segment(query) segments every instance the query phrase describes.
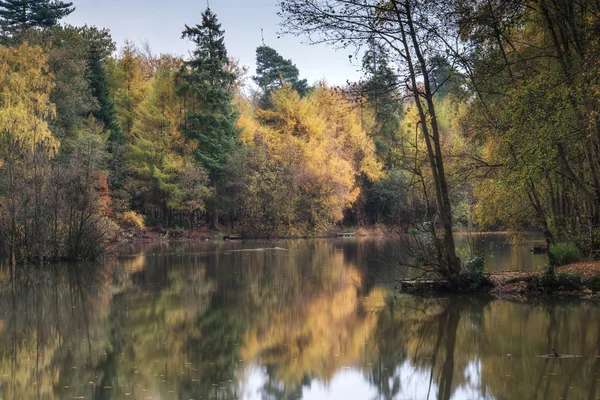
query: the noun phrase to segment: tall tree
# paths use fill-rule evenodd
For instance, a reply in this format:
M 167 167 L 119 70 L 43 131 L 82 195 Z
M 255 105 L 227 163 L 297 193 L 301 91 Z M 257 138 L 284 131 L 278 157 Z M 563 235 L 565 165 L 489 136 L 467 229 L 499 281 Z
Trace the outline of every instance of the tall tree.
M 469 73 L 470 86 L 476 96 L 469 117 L 469 132 L 472 138 L 484 143 L 486 153 L 485 162 L 496 166 L 479 189 L 480 216 L 495 209 L 504 223 L 516 229 L 529 225 L 537 226 L 544 232 L 549 263 L 548 276 L 554 275 L 553 260 L 550 248 L 554 241 L 574 241 L 587 251 L 600 247 L 600 233 L 597 228 L 600 222 L 600 139 L 598 119 L 597 72 L 598 3 L 593 1 L 576 2 L 559 0 L 553 1 L 541 0 L 527 3 L 519 1 L 493 2 L 486 1 L 468 2 L 458 1 L 457 23 L 463 32 L 469 32 L 467 39 L 472 53 L 463 61 L 463 69 Z M 518 187 L 523 201 L 505 201 L 506 192 Z M 532 216 L 516 220 L 511 216 L 524 214 L 520 209 L 528 210 Z
M 135 190 L 135 200 L 147 215 L 154 210 L 163 210 L 164 220 L 168 223 L 168 210 L 176 206 L 176 202 L 180 196 L 180 188 L 177 181 L 184 164 L 183 156 L 189 154 L 185 141 L 180 131 L 182 117 L 180 113 L 182 103 L 180 97 L 175 94 L 174 73 L 173 69 L 166 65 L 160 67 L 150 82 L 149 90 L 146 97 L 135 111 L 135 123 L 132 130 L 131 143 L 128 147 L 128 156 L 130 163 L 131 185 Z
M 374 135 L 379 157 L 388 169 L 393 167 L 393 160 L 389 152 L 397 140 L 400 128 L 400 121 L 403 111 L 403 102 L 398 87 L 398 78 L 389 60 L 385 48 L 373 40 L 369 40 L 369 46 L 363 57 L 362 65 L 366 80 L 360 87 L 360 94 L 367 99 L 369 106 L 373 109 L 375 121 Z
M 13 37 L 23 33 L 28 29 L 33 28 L 47 28 L 56 26 L 61 19 L 69 15 L 75 10 L 72 2 L 65 2 L 58 0 L 0 0 L 0 28 L 3 34 Z
M 43 234 L 40 228 L 43 219 L 40 214 L 42 174 L 39 161 L 43 155 L 53 156 L 60 144 L 53 136 L 47 123 L 55 116 L 55 107 L 50 101 L 49 93 L 54 86 L 47 72 L 46 57 L 40 48 L 24 44 L 19 47 L 11 48 L 0 46 L 0 175 L 1 179 L 0 192 L 0 212 L 2 213 L 4 238 L 11 264 L 16 261 L 19 253 L 21 258 L 28 257 L 27 251 L 37 252 L 39 248 L 31 249 L 32 240 L 39 240 Z M 34 187 L 26 184 L 25 174 Z
M 133 128 L 135 120 L 135 111 L 144 98 L 147 87 L 147 81 L 150 71 L 144 71 L 144 67 L 143 60 L 132 42 L 126 41 L 119 58 L 116 62 L 116 68 L 114 68 L 114 74 L 117 81 L 116 89 L 114 87 L 115 106 L 118 119 L 125 135 L 129 137 Z
M 236 126 L 237 111 L 233 103 L 234 89 L 236 75 L 227 68 L 229 61 L 224 41 L 224 32 L 214 13 L 208 8 L 202 15 L 202 24 L 194 27 L 187 26 L 181 37 L 192 41 L 196 47 L 190 60 L 185 62 L 180 74 L 181 84 L 180 93 L 185 96 L 187 104 L 184 131 L 185 136 L 195 142 L 198 146 L 195 155 L 196 160 L 208 173 L 213 187 L 212 226 L 217 227 L 219 212 L 217 204 L 218 184 L 223 177 L 223 168 L 235 149 L 239 131 Z
M 88 78 L 93 96 L 97 99 L 98 105 L 92 112 L 93 117 L 104 125 L 104 130 L 108 137 L 108 150 L 110 154 L 109 169 L 109 186 L 114 200 L 113 207 L 118 211 L 122 211 L 128 208 L 127 199 L 125 192 L 126 177 L 128 169 L 125 156 L 126 144 L 126 138 L 118 122 L 114 104 L 108 82 L 105 69 L 105 50 L 98 45 L 93 43 L 90 49 L 88 63 Z
M 269 107 L 271 104 L 270 97 L 273 90 L 281 88 L 285 84 L 290 84 L 301 96 L 305 96 L 309 91 L 307 79 L 299 80 L 299 69 L 289 59 L 285 59 L 274 49 L 263 44 L 256 49 L 257 75 L 252 78 L 255 83 L 261 88 L 263 95 L 261 102 L 263 107 Z
M 434 183 L 438 219 L 442 229 L 441 235 L 437 234 L 435 224 L 429 224 L 433 233 L 438 265 L 432 266 L 437 273 L 453 282 L 460 284 L 460 261 L 456 254 L 453 233 L 452 208 L 449 188 L 442 150 L 442 139 L 434 100 L 430 74 L 430 59 L 445 48 L 444 36 L 440 34 L 438 22 L 443 13 L 434 7 L 440 3 L 421 0 L 396 0 L 376 1 L 354 0 L 285 0 L 281 4 L 286 32 L 294 34 L 304 34 L 313 42 L 329 42 L 339 47 L 362 46 L 374 38 L 392 54 L 398 68 L 402 73 L 400 81 L 404 84 L 418 111 L 419 117 L 418 126 L 425 141 L 430 168 Z

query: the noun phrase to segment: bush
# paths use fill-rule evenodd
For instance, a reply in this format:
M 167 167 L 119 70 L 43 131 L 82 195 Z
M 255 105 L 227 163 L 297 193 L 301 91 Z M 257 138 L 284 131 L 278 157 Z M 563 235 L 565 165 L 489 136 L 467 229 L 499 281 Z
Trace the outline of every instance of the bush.
M 596 275 L 597 276 L 592 277 L 589 282 L 587 286 L 588 286 L 588 288 L 596 292 L 600 291 L 600 276 Z
M 484 270 L 485 260 L 484 256 L 476 254 L 471 257 L 465 261 L 463 268 L 460 273 L 460 277 L 468 283 L 470 290 L 478 290 L 487 282 L 487 278 L 484 274 Z
M 180 226 L 176 226 L 174 230 L 174 237 L 179 238 L 183 237 L 185 233 L 185 228 L 184 228 Z
M 187 224 L 186 225 L 186 221 L 179 219 L 174 219 L 170 221 L 169 227 L 176 229 L 179 228 L 186 228 Z
M 122 219 L 123 225 L 132 228 L 140 230 L 145 230 L 144 216 L 140 215 L 134 211 L 128 211 L 123 214 Z
M 556 283 L 561 287 L 568 289 L 573 289 L 575 290 L 580 288 L 582 284 L 582 277 L 580 273 L 560 273 L 556 275 Z
M 550 246 L 550 251 L 553 257 L 555 262 L 555 266 L 562 266 L 574 263 L 582 259 L 582 253 L 576 245 L 572 243 L 557 243 Z

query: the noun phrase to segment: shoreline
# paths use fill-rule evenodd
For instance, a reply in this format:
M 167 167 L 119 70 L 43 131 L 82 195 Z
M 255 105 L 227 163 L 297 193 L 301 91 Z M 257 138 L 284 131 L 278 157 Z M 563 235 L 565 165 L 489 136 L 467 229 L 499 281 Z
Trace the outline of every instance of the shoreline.
M 233 231 L 225 230 L 212 230 L 204 228 L 195 230 L 190 236 L 188 229 L 179 233 L 174 229 L 164 229 L 150 228 L 141 232 L 126 232 L 118 240 L 119 244 L 135 244 L 140 243 L 144 244 L 173 243 L 200 242 L 229 240 L 234 241 L 251 241 L 256 240 L 260 241 L 271 240 L 289 240 L 312 239 L 333 239 L 359 237 L 391 237 L 395 234 L 388 228 L 381 225 L 375 225 L 366 227 L 353 227 L 338 231 L 333 231 L 327 234 L 321 235 L 317 235 L 265 237 L 245 237 Z
M 572 297 L 584 299 L 600 299 L 600 261 L 583 261 L 555 268 L 556 279 L 550 282 L 543 280 L 543 271 L 534 270 L 528 271 L 506 271 L 486 273 L 489 283 L 477 290 L 464 292 L 453 290 L 449 287 L 447 282 L 442 280 L 414 281 L 400 281 L 400 292 L 417 295 L 459 294 L 486 295 L 496 299 L 502 299 L 522 301 L 544 298 L 551 298 Z
M 234 230 L 222 229 L 208 229 L 205 227 L 194 230 L 191 237 L 187 229 L 179 233 L 174 229 L 149 228 L 141 232 L 124 232 L 124 236 L 119 239 L 120 243 L 125 244 L 148 243 L 148 244 L 169 242 L 178 243 L 229 240 L 249 241 L 282 240 L 317 239 L 330 239 L 360 237 L 388 237 L 393 238 L 399 233 L 392 228 L 381 225 L 370 225 L 368 226 L 358 226 L 349 227 L 336 231 L 332 231 L 328 234 L 318 235 L 280 236 L 245 237 Z M 496 231 L 474 232 L 459 230 L 455 232 L 458 235 L 484 235 L 491 234 L 506 235 L 513 234 L 516 232 L 504 231 Z

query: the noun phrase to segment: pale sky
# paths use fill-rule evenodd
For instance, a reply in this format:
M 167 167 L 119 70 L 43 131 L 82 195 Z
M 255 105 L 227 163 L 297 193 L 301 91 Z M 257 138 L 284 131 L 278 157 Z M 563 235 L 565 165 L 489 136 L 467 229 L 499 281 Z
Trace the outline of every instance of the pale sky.
M 310 84 L 324 79 L 331 85 L 344 84 L 349 78 L 352 82 L 360 78 L 359 66 L 349 64 L 350 50 L 337 51 L 327 46 L 311 46 L 303 44 L 304 38 L 291 36 L 278 37 L 280 19 L 277 15 L 279 0 L 210 0 L 210 6 L 217 16 L 225 32 L 225 39 L 229 55 L 238 58 L 242 64 L 250 68 L 250 76 L 254 74 L 255 64 L 255 50 L 261 43 L 261 26 L 264 30 L 265 43 L 274 48 L 284 57 L 293 61 L 298 67 L 302 78 L 307 78 Z M 201 14 L 206 8 L 206 0 L 71 0 L 76 8 L 75 12 L 65 19 L 65 22 L 77 26 L 86 24 L 109 29 L 120 50 L 126 38 L 138 45 L 143 39 L 148 40 L 155 53 L 168 53 L 178 55 L 186 55 L 191 47 L 187 41 L 180 38 L 185 24 L 192 25 L 201 23 Z

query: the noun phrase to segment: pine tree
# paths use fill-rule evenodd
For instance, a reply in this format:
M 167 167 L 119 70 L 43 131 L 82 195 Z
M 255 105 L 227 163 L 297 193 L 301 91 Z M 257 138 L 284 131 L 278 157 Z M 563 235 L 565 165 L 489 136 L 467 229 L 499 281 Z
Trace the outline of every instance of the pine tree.
M 98 107 L 91 112 L 94 118 L 103 124 L 105 132 L 108 134 L 108 150 L 110 154 L 109 171 L 109 186 L 112 194 L 115 199 L 114 205 L 117 210 L 126 208 L 124 191 L 126 180 L 127 168 L 125 154 L 126 139 L 118 122 L 106 75 L 102 50 L 99 46 L 92 44 L 89 55 L 88 62 L 88 78 L 92 94 L 98 100 Z
M 30 28 L 47 28 L 56 26 L 61 19 L 69 15 L 75 10 L 72 2 L 65 2 L 58 0 L 0 0 L 0 26 L 4 34 L 14 37 L 19 35 Z
M 224 33 L 214 13 L 208 8 L 202 15 L 202 24 L 194 27 L 187 26 L 181 37 L 191 39 L 196 46 L 191 59 L 185 63 L 180 74 L 182 83 L 180 91 L 186 97 L 187 109 L 184 135 L 198 145 L 195 155 L 196 161 L 208 172 L 213 188 L 212 225 L 216 226 L 218 219 L 218 211 L 216 206 L 217 184 L 222 179 L 224 166 L 235 149 L 239 131 L 236 125 L 238 114 L 232 102 L 236 75 L 226 68 L 229 63 L 224 41 Z
M 126 41 L 120 57 L 117 62 L 114 74 L 118 82 L 114 89 L 115 97 L 115 108 L 117 113 L 117 117 L 126 137 L 130 136 L 135 120 L 135 110 L 143 100 L 147 89 L 147 76 L 143 68 L 143 61 L 132 42 Z
M 393 163 L 389 153 L 398 135 L 400 128 L 400 121 L 403 111 L 403 106 L 398 91 L 398 78 L 390 66 L 384 49 L 374 41 L 370 41 L 369 46 L 363 57 L 363 69 L 366 75 L 366 81 L 360 89 L 374 111 L 375 122 L 374 135 L 379 157 L 385 163 L 387 168 L 391 168 Z
M 299 69 L 289 60 L 284 59 L 276 50 L 266 45 L 262 45 L 256 49 L 257 63 L 257 75 L 252 78 L 257 85 L 262 89 L 263 93 L 262 106 L 266 108 L 270 106 L 270 98 L 272 91 L 280 88 L 285 84 L 290 84 L 301 96 L 305 96 L 309 90 L 307 79 L 299 80 Z

